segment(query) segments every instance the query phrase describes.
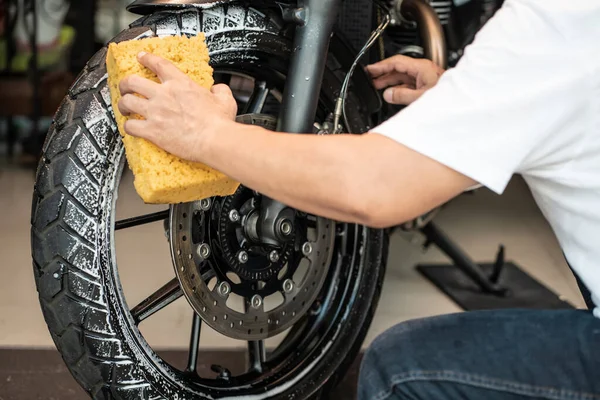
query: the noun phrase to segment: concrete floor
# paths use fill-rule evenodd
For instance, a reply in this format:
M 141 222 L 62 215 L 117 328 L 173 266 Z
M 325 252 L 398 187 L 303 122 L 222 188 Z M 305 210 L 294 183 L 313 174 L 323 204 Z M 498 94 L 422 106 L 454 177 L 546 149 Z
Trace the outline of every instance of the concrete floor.
M 500 243 L 507 246 L 507 259 L 515 261 L 529 273 L 575 305 L 582 308 L 583 303 L 574 280 L 563 259 L 561 251 L 549 227 L 538 210 L 522 180 L 514 179 L 504 196 L 497 196 L 485 190 L 478 191 L 475 195 L 465 195 L 453 202 L 437 218 L 437 222 L 478 261 L 492 260 Z M 51 348 L 53 345 L 40 311 L 32 275 L 29 238 L 30 201 L 33 182 L 33 172 L 11 168 L 6 168 L 0 172 L 0 253 L 2 257 L 2 277 L 0 281 L 0 347 Z M 446 262 L 444 256 L 434 248 L 423 254 L 420 247 L 422 240 L 418 235 L 395 234 L 392 239 L 386 280 L 379 307 L 365 345 L 392 325 L 408 319 L 461 311 L 456 305 L 415 271 L 414 266 L 422 262 Z M 174 276 L 167 245 L 161 224 L 157 223 L 117 233 L 117 258 L 120 274 L 127 299 L 130 305 L 136 304 Z M 151 347 L 163 349 L 179 349 L 188 346 L 191 311 L 185 299 L 181 299 L 140 325 Z M 153 211 L 156 207 L 143 205 L 134 193 L 129 176 L 122 185 L 117 210 L 119 217 L 138 215 Z M 234 348 L 246 346 L 244 342 L 228 339 L 208 329 L 203 329 L 202 348 Z

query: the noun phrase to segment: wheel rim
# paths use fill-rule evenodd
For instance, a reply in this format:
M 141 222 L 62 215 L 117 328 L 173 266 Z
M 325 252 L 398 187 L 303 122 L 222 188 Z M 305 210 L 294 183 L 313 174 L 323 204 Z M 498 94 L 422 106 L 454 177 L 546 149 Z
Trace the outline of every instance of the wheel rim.
M 352 307 L 358 282 L 351 279 L 342 279 L 352 273 L 360 275 L 361 264 L 359 250 L 365 239 L 366 229 L 355 225 L 337 224 L 332 230 L 330 264 L 314 303 L 305 305 L 305 310 L 295 319 L 291 331 L 277 348 L 267 358 L 260 334 L 256 337 L 249 337 L 248 351 L 250 360 L 250 369 L 240 376 L 228 376 L 226 368 L 216 379 L 202 378 L 195 373 L 199 334 L 202 320 L 197 313 L 193 313 L 188 366 L 185 371 L 178 370 L 164 362 L 147 344 L 137 325 L 157 311 L 183 295 L 176 278 L 166 284 L 156 292 L 131 310 L 126 317 L 130 323 L 128 327 L 132 337 L 139 345 L 152 365 L 159 366 L 162 373 L 168 378 L 174 379 L 181 385 L 191 391 L 196 391 L 200 394 L 245 394 L 260 393 L 296 382 L 312 369 L 325 354 L 339 333 L 344 312 Z M 114 246 L 114 231 L 147 223 L 163 220 L 169 216 L 169 210 L 113 223 L 114 229 L 111 233 L 111 246 Z M 124 165 L 123 149 L 121 149 L 121 165 L 116 174 L 116 182 L 119 182 Z M 114 276 L 116 288 L 121 289 L 115 261 Z M 191 248 L 188 252 L 176 256 L 193 257 Z M 122 305 L 126 304 L 122 290 L 120 294 Z M 352 266 L 349 271 L 344 271 L 341 265 Z M 183 214 L 183 208 L 174 211 Z M 113 247 L 112 254 L 116 254 Z M 172 212 L 171 221 L 173 226 Z

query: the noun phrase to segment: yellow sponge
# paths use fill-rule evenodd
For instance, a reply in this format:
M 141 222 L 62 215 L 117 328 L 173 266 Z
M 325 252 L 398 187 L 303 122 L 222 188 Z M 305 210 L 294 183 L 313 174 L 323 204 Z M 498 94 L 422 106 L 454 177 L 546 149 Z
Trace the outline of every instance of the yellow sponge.
M 125 146 L 128 163 L 135 176 L 134 183 L 137 192 L 146 203 L 159 204 L 173 204 L 194 201 L 214 196 L 225 196 L 233 194 L 240 185 L 220 172 L 200 163 L 194 163 L 179 158 L 159 148 L 147 140 L 125 134 L 124 125 L 128 118 L 142 119 L 139 115 L 128 117 L 121 115 L 117 106 L 121 96 L 119 89 L 119 82 L 127 76 L 134 74 L 159 82 L 155 74 L 137 62 L 137 54 L 142 51 L 157 55 L 169 60 L 201 86 L 210 89 L 214 83 L 213 71 L 209 64 L 209 55 L 203 34 L 196 37 L 177 36 L 160 38 L 156 37 L 110 44 L 107 57 L 108 80 L 114 113 Z

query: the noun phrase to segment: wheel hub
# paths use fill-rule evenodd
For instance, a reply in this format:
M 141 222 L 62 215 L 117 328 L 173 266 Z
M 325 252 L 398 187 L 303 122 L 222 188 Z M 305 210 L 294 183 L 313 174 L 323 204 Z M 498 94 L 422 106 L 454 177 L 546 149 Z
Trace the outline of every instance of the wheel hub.
M 213 214 L 217 217 L 211 221 L 217 228 L 221 250 L 226 262 L 226 267 L 232 270 L 242 279 L 256 283 L 269 280 L 280 272 L 287 262 L 293 250 L 295 239 L 292 230 L 288 235 L 282 236 L 282 241 L 265 241 L 262 237 L 259 225 L 261 211 L 260 208 L 261 196 L 247 188 L 241 187 L 234 194 L 224 199 L 220 212 Z M 232 221 L 231 215 L 240 215 Z
M 281 333 L 299 320 L 311 307 L 323 285 L 331 259 L 336 225 L 329 220 L 304 214 L 283 206 L 245 187 L 241 187 L 231 196 L 171 206 L 169 234 L 172 256 L 177 276 L 185 296 L 192 307 L 210 327 L 227 336 L 242 340 L 261 340 Z M 241 116 L 242 121 L 272 127 L 275 119 L 267 116 Z

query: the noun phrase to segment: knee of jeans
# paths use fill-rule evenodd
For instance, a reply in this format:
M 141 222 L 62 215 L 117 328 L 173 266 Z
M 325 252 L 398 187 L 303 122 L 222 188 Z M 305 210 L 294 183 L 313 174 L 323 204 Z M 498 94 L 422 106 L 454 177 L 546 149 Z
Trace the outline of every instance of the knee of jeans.
M 421 324 L 417 321 L 410 321 L 398 325 L 388 330 L 376 338 L 368 348 L 364 355 L 361 365 L 359 379 L 359 400 L 380 398 L 382 393 L 388 393 L 392 384 L 392 380 L 395 375 L 403 373 L 412 369 L 419 363 L 415 355 L 414 349 L 415 341 L 414 337 L 416 332 Z
M 371 374 L 378 370 L 380 375 L 388 375 L 391 369 L 402 369 L 406 371 L 431 367 L 430 362 L 437 358 L 437 344 L 445 339 L 442 327 L 444 320 L 438 319 L 425 319 L 409 321 L 399 324 L 389 329 L 375 339 L 366 351 L 361 368 L 366 371 L 372 371 Z
M 360 369 L 358 387 L 358 400 L 369 400 L 377 398 L 381 392 L 387 390 L 388 384 L 385 367 L 379 356 L 379 348 L 371 346 L 367 350 L 363 357 Z
M 415 330 L 419 330 L 420 321 L 408 321 L 395 326 L 389 329 L 377 337 L 368 348 L 363 359 L 361 369 L 366 372 L 371 371 L 371 374 L 379 370 L 381 374 L 388 370 L 390 365 L 402 363 L 404 365 L 410 364 L 410 360 L 413 346 L 415 343 Z

